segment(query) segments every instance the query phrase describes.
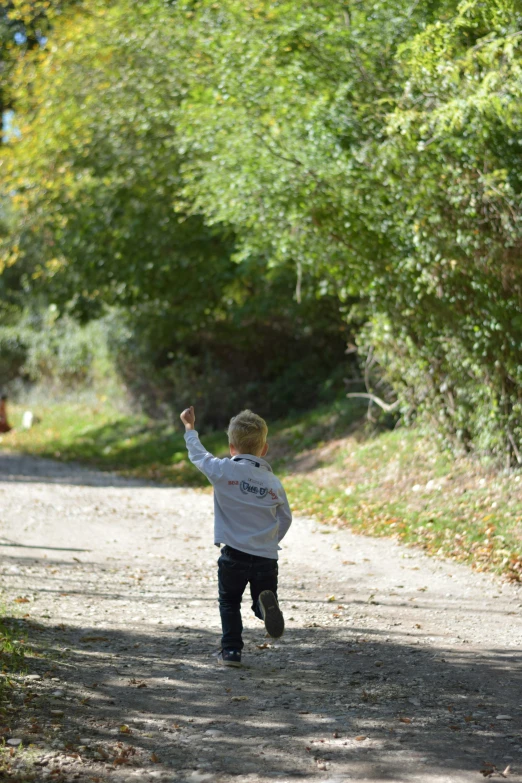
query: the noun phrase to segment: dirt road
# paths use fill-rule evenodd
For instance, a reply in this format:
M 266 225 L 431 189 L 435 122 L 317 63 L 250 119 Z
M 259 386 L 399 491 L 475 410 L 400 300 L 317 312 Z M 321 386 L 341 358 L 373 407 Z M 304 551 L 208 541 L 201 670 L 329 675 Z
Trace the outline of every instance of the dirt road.
M 212 654 L 219 644 L 219 618 L 216 599 L 216 549 L 212 542 L 212 497 L 197 491 L 149 486 L 54 462 L 0 455 L 0 521 L 1 582 L 5 598 L 18 599 L 19 617 L 32 648 L 26 676 L 19 678 L 14 698 L 18 706 L 1 730 L 13 751 L 2 751 L 5 779 L 68 781 L 173 781 L 230 783 L 234 781 L 421 781 L 431 783 L 496 779 L 522 780 L 521 590 L 451 563 L 440 562 L 386 540 L 374 540 L 318 525 L 310 519 L 296 518 L 280 556 L 281 600 L 288 628 L 280 643 L 271 643 L 245 601 L 244 668 L 220 668 Z

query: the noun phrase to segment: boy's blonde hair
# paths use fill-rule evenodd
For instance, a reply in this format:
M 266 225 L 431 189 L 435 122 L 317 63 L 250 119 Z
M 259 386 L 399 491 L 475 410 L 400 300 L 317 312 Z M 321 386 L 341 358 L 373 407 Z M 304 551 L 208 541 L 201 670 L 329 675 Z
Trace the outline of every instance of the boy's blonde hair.
M 227 432 L 229 440 L 229 444 L 233 445 L 239 453 L 260 456 L 267 439 L 268 428 L 266 422 L 258 415 L 247 409 L 241 412 L 231 419 Z

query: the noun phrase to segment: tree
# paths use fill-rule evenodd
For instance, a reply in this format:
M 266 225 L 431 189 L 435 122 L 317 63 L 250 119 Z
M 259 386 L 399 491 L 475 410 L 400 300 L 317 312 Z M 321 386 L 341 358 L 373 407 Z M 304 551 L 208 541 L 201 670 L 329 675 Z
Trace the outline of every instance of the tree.
M 304 270 L 320 271 L 322 290 L 335 289 L 340 298 L 358 295 L 375 328 L 366 329 L 359 342 L 373 342 L 385 370 L 403 399 L 403 414 L 424 415 L 453 444 L 520 458 L 521 419 L 520 396 L 520 279 L 518 255 L 520 223 L 518 142 L 520 73 L 519 16 L 514 2 L 435 4 L 414 9 L 406 3 L 378 3 L 347 16 L 338 4 L 301 2 L 290 11 L 284 4 L 227 2 L 216 8 L 210 3 L 199 3 L 199 18 L 190 33 L 197 56 L 205 65 L 204 88 L 197 83 L 185 101 L 181 125 L 193 155 L 186 192 L 211 220 L 230 221 L 244 242 L 245 252 L 262 245 L 281 264 L 291 258 Z

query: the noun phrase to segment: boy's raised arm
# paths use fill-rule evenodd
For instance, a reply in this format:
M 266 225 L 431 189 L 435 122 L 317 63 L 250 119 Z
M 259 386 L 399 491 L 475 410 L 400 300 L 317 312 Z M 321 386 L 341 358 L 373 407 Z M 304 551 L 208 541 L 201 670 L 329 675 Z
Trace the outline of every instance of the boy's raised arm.
M 220 459 L 215 457 L 204 448 L 199 439 L 198 433 L 195 429 L 195 416 L 194 407 L 192 406 L 181 413 L 180 417 L 185 426 L 185 441 L 187 446 L 189 459 L 212 483 L 222 477 L 225 460 Z

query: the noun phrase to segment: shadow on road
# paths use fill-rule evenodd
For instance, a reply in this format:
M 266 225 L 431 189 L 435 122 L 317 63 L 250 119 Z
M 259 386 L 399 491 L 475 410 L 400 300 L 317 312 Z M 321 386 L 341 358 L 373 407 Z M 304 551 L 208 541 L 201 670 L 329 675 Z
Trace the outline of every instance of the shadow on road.
M 14 548 L 38 550 L 42 549 L 47 551 L 70 552 L 87 552 L 92 551 L 88 549 L 68 547 L 59 547 L 39 545 L 33 545 L 25 544 L 7 539 L 4 537 L 0 537 L 0 547 L 9 547 Z
M 55 460 L 38 457 L 5 453 L 0 453 L 0 482 L 11 483 L 35 483 L 58 484 L 78 486 L 121 487 L 142 487 L 159 486 L 151 482 L 138 479 L 121 477 L 114 474 L 93 469 L 93 471 L 75 462 L 62 463 Z
M 279 644 L 250 633 L 241 670 L 219 667 L 212 655 L 218 637 L 208 629 L 171 624 L 149 630 L 143 623 L 135 630 L 60 625 L 47 629 L 30 620 L 16 621 L 27 634 L 33 654 L 29 659 L 30 674 L 39 674 L 42 679 L 25 682 L 32 726 L 58 728 L 72 750 L 88 737 L 87 758 L 102 753 L 110 763 L 121 756 L 122 747 L 133 749 L 122 763 L 158 764 L 175 769 L 207 769 L 232 775 L 260 772 L 267 777 L 306 777 L 329 771 L 352 776 L 396 780 L 407 780 L 413 761 L 430 775 L 479 770 L 488 764 L 505 767 L 519 741 L 518 703 L 520 695 L 522 653 L 492 647 L 478 656 L 471 650 L 435 651 L 380 638 L 369 629 L 346 639 L 346 629 L 300 628 L 290 629 Z M 65 700 L 50 696 L 56 686 L 53 677 L 66 684 Z M 63 717 L 49 719 L 51 707 L 63 709 Z

